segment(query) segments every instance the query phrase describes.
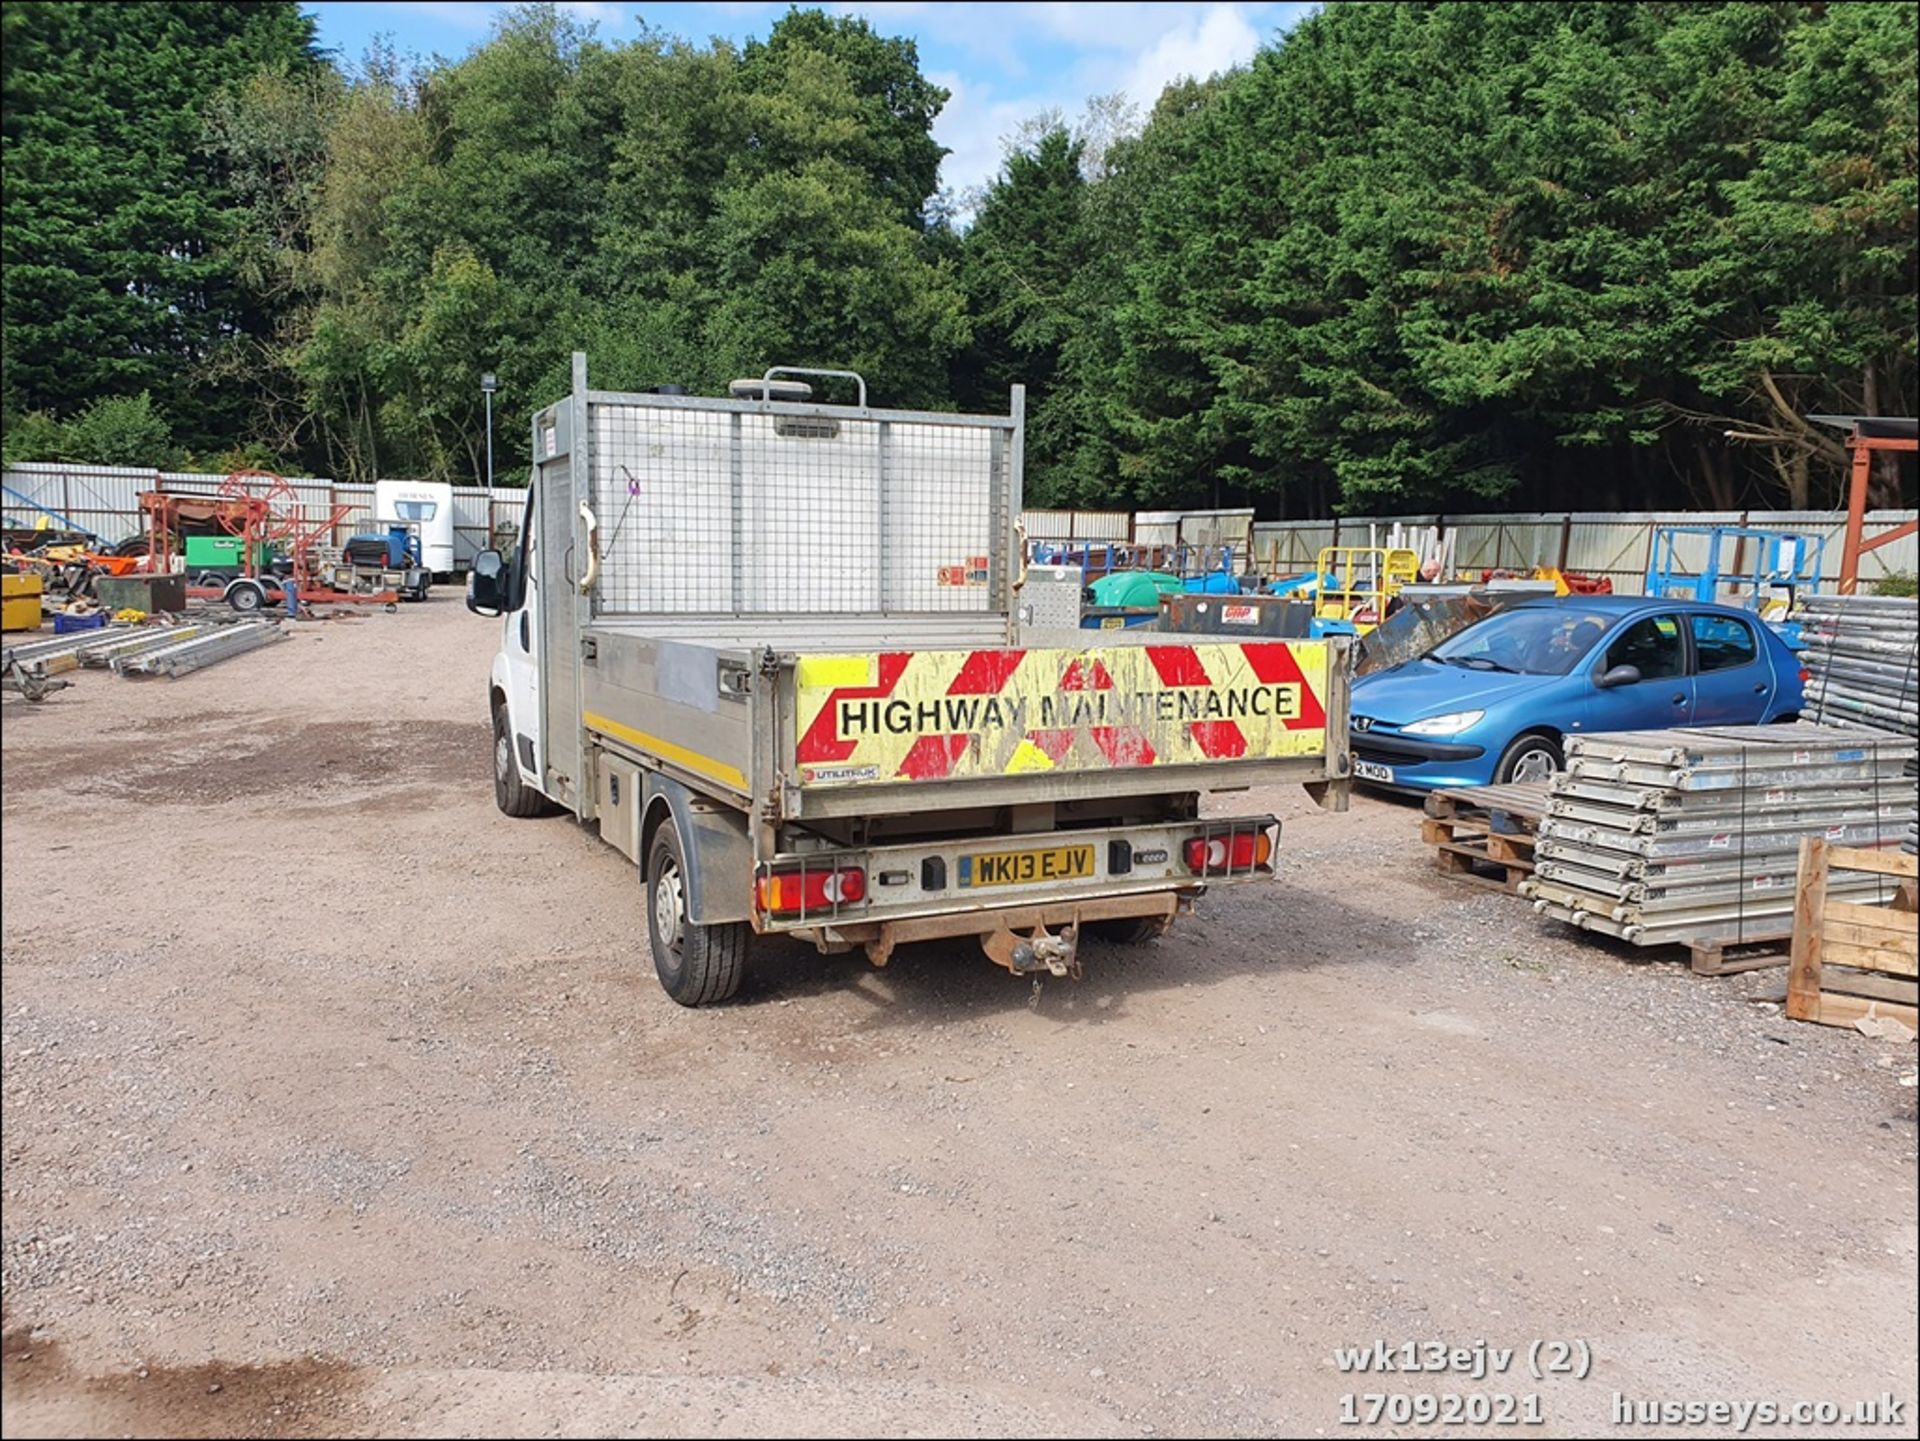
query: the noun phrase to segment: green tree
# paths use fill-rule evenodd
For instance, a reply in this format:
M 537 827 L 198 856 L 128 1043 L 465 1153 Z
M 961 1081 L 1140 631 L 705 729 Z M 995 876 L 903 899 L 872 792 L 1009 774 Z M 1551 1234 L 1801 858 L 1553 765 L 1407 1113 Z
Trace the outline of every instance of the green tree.
M 705 331 L 711 353 L 733 374 L 758 374 L 768 363 L 795 363 L 859 371 L 877 404 L 927 406 L 945 402 L 945 361 L 967 338 L 964 298 L 946 267 L 926 264 L 918 253 L 915 233 L 898 219 L 886 200 L 862 189 L 854 172 L 834 160 L 820 160 L 795 173 L 772 174 L 725 191 L 713 233 L 718 301 Z
M 263 66 L 311 66 L 312 22 L 291 3 L 51 3 L 11 0 L 0 14 L 0 180 L 0 309 L 9 410 L 70 411 L 95 397 L 148 391 L 195 444 L 230 434 L 244 424 L 247 396 L 204 383 L 204 364 L 228 337 L 257 325 L 224 251 L 238 220 L 225 169 L 202 143 L 202 109 L 220 87 Z
M 65 428 L 63 459 L 90 464 L 161 469 L 173 468 L 180 458 L 173 445 L 171 429 L 166 419 L 158 413 L 148 392 L 143 391 L 135 395 L 102 397 L 89 404 Z
M 67 449 L 67 427 L 44 411 L 33 411 L 10 419 L 0 437 L 0 462 L 9 465 L 30 462 L 50 462 L 65 458 Z
M 954 395 L 963 408 L 1003 409 L 1009 385 L 1027 385 L 1026 491 L 1035 504 L 1051 504 L 1065 489 L 1061 472 L 1078 438 L 1071 398 L 1060 393 L 1061 355 L 1068 339 L 1085 320 L 1076 310 L 1075 285 L 1090 250 L 1084 228 L 1086 182 L 1081 169 L 1084 146 L 1057 122 L 1022 149 L 1015 149 L 985 193 L 963 244 L 961 269 L 973 341 L 954 363 Z
M 918 228 L 924 225 L 926 204 L 937 188 L 939 163 L 946 152 L 931 137 L 932 124 L 951 95 L 921 75 L 916 44 L 911 39 L 879 36 L 867 21 L 851 15 L 829 16 L 819 9 L 794 9 L 775 23 L 766 42 L 748 41 L 744 51 L 739 84 L 748 95 L 775 98 L 807 90 L 816 74 L 822 89 L 844 86 L 848 103 L 835 101 L 842 127 L 832 143 L 840 158 L 861 171 L 902 220 Z M 803 155 L 789 147 L 791 132 L 779 124 L 777 106 L 760 110 L 746 142 L 752 149 L 764 149 L 770 166 L 790 168 Z
M 1336 6 L 1306 21 L 1191 116 L 1192 160 L 1146 188 L 1126 244 L 1108 356 L 1115 402 L 1103 408 L 1117 491 L 1193 499 L 1215 488 L 1305 510 L 1585 500 L 1644 508 L 1687 497 L 1726 507 L 1806 499 L 1835 448 L 1801 418 L 1814 410 L 1906 411 L 1913 405 L 1914 7 L 1906 6 L 1479 4 Z M 1773 443 L 1773 459 L 1724 438 L 1743 426 Z

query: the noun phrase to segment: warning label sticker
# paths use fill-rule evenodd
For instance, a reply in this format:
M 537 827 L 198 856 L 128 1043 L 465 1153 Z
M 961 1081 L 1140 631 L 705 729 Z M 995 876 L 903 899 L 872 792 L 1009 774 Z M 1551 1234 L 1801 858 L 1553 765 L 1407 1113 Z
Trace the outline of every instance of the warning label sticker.
M 796 760 L 802 785 L 816 787 L 1138 766 L 1175 765 L 1319 754 L 1326 749 L 1324 695 L 1329 650 L 1323 641 L 1094 647 L 1089 650 L 924 651 L 802 656 L 796 668 Z

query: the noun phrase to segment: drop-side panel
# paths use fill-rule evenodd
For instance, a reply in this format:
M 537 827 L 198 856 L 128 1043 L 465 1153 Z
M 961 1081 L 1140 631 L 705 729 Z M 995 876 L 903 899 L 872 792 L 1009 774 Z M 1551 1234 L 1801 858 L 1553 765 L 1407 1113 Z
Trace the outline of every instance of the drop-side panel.
M 595 629 L 592 657 L 584 663 L 581 718 L 588 732 L 662 764 L 700 792 L 745 803 L 752 790 L 754 718 L 749 652 L 688 641 Z

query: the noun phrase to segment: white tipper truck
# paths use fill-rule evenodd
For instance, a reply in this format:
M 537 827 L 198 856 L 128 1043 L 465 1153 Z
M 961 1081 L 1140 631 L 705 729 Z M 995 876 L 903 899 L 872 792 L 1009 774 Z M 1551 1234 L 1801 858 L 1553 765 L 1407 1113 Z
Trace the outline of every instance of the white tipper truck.
M 1023 626 L 1021 501 L 1023 389 L 1015 387 L 1007 416 L 872 408 L 857 375 L 779 366 L 719 397 L 591 390 L 584 355 L 574 355 L 572 393 L 535 415 L 530 487 L 515 552 L 482 551 L 469 571 L 468 608 L 504 619 L 488 686 L 497 806 L 510 817 L 567 811 L 640 867 L 654 967 L 667 994 L 686 1006 L 722 1001 L 737 990 L 753 935 L 785 931 L 830 952 L 859 946 L 880 966 L 901 942 L 972 935 L 1009 972 L 1078 975 L 1081 938 L 1150 939 L 1210 888 L 1272 879 L 1281 829 L 1273 814 L 1202 815 L 1202 794 L 1297 780 L 1328 809 L 1345 809 L 1349 779 L 1346 643 Z M 817 404 L 802 376 L 846 386 L 855 404 Z

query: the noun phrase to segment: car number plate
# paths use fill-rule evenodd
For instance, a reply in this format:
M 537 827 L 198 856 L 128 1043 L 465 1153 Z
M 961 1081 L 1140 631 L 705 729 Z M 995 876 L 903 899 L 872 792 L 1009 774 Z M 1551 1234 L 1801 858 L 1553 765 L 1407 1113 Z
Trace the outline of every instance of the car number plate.
M 1391 783 L 1394 778 L 1392 768 L 1386 765 L 1373 762 L 1357 760 L 1354 763 L 1354 774 L 1357 779 Z
M 1091 878 L 1094 874 L 1094 846 L 1075 845 L 1025 851 L 986 853 L 961 857 L 959 864 L 959 881 L 963 888 L 1034 883 L 1047 881 Z

